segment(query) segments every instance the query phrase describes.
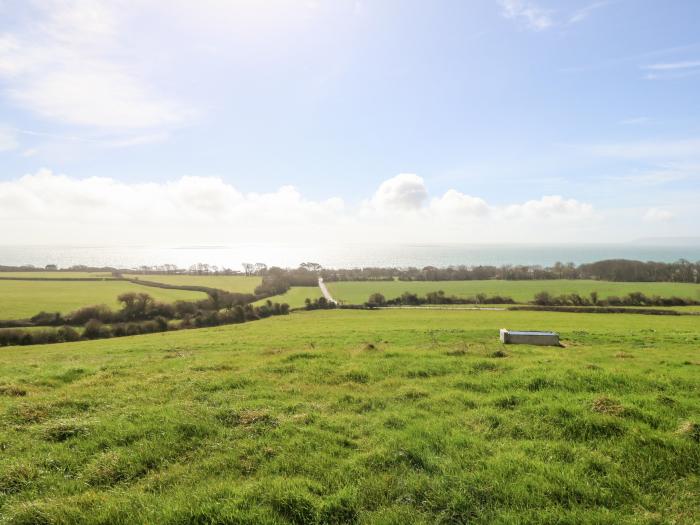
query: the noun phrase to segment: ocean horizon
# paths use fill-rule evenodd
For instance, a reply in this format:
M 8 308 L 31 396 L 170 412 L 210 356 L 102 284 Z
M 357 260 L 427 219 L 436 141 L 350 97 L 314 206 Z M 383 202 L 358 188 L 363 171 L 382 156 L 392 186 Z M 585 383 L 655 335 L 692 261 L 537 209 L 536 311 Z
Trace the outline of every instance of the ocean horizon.
M 640 243 L 618 244 L 560 244 L 538 245 L 514 244 L 400 244 L 393 245 L 348 243 L 344 244 L 296 244 L 242 243 L 214 246 L 0 246 L 0 266 L 20 266 L 29 265 L 41 268 L 52 263 L 62 268 L 80 265 L 95 267 L 112 267 L 125 269 L 172 264 L 184 269 L 198 262 L 239 271 L 243 262 L 263 263 L 269 266 L 295 267 L 304 262 L 316 262 L 327 268 L 456 266 L 463 265 L 533 265 L 550 266 L 557 262 L 581 264 L 607 259 L 629 259 L 645 261 L 672 262 L 682 259 L 700 261 L 700 245 L 649 245 Z

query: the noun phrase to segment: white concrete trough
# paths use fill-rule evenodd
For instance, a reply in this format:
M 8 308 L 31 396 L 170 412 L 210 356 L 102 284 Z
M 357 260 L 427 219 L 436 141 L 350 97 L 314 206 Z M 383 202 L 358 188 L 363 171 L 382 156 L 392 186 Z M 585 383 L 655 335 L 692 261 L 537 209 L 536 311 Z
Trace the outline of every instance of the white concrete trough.
M 505 329 L 500 329 L 500 341 L 504 344 L 524 344 L 550 346 L 560 346 L 559 334 L 555 332 L 533 331 L 512 331 Z

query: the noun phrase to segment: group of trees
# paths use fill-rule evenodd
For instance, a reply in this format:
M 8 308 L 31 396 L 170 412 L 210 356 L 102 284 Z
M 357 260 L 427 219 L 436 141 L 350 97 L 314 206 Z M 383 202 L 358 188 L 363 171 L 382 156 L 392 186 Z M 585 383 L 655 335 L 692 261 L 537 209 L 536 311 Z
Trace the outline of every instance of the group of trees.
M 289 305 L 276 303 L 269 300 L 258 306 L 250 304 L 230 304 L 223 308 L 208 300 L 196 302 L 178 301 L 172 305 L 158 302 L 146 293 L 125 293 L 117 297 L 122 306 L 116 312 L 104 305 L 89 306 L 81 308 L 64 316 L 58 313 L 41 312 L 30 319 L 34 326 L 52 326 L 58 329 L 0 329 L 0 346 L 55 343 L 83 339 L 94 339 L 134 335 L 172 330 L 240 323 L 256 320 L 276 315 L 285 315 L 289 313 Z M 73 326 L 84 326 L 82 334 Z
M 372 293 L 365 305 L 369 307 L 386 306 L 405 306 L 434 305 L 467 304 L 515 304 L 515 302 L 511 297 L 497 295 L 491 296 L 484 294 L 478 294 L 474 296 L 464 298 L 452 295 L 448 297 L 444 291 L 440 290 L 435 292 L 430 292 L 421 297 L 414 293 L 404 292 L 401 296 L 391 299 L 387 299 L 380 293 Z
M 320 297 L 316 299 L 305 298 L 305 309 L 307 310 L 330 309 L 334 309 L 338 307 L 337 303 L 329 301 L 324 297 Z
M 660 307 L 683 306 L 698 305 L 700 302 L 689 298 L 672 297 L 648 296 L 641 292 L 633 292 L 621 297 L 617 296 L 609 296 L 605 298 L 600 298 L 597 292 L 591 292 L 589 296 L 582 296 L 576 293 L 555 296 L 545 291 L 536 294 L 531 304 L 542 306 L 590 306 L 607 307 L 611 306 Z

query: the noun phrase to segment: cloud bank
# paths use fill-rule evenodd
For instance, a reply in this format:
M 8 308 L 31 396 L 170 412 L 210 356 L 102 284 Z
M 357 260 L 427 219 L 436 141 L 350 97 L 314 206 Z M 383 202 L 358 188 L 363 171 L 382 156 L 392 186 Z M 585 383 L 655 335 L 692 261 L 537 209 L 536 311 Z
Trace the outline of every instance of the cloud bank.
M 493 242 L 522 240 L 522 235 L 537 235 L 546 228 L 550 241 L 563 241 L 595 228 L 599 218 L 592 205 L 560 196 L 549 196 L 517 203 L 498 205 L 453 189 L 431 198 L 424 180 L 415 174 L 400 174 L 381 183 L 371 197 L 352 207 L 338 197 L 316 200 L 305 198 L 295 187 L 285 186 L 269 193 L 243 193 L 221 178 L 188 176 L 161 183 L 127 183 L 104 177 L 74 178 L 44 170 L 7 182 L 0 182 L 0 220 L 4 227 L 2 242 L 6 244 L 126 244 L 272 242 L 334 241 L 373 242 Z

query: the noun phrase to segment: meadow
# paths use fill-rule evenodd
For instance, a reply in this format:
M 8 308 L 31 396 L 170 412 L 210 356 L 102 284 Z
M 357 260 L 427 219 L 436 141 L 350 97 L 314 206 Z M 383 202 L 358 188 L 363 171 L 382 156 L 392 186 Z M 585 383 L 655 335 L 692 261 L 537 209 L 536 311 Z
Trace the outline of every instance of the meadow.
M 322 293 L 319 287 L 315 286 L 309 287 L 291 287 L 287 292 L 252 303 L 256 306 L 259 306 L 266 303 L 268 299 L 274 302 L 285 303 L 289 304 L 290 308 L 299 308 L 304 307 L 306 298 L 315 299 L 322 297 Z
M 87 279 L 102 278 L 109 279 L 113 278 L 112 273 L 102 272 L 85 272 L 63 271 L 35 271 L 29 272 L 25 271 L 23 272 L 0 272 L 0 278 L 17 278 L 40 279 Z
M 0 280 L 0 320 L 29 318 L 41 311 L 66 313 L 87 305 L 105 304 L 111 307 L 117 307 L 117 295 L 127 292 L 147 293 L 160 302 L 173 302 L 177 300 L 198 300 L 207 298 L 206 293 L 144 286 L 123 281 L 110 280 L 100 281 L 80 281 Z
M 511 281 L 501 280 L 447 281 L 396 281 L 326 282 L 329 291 L 335 299 L 347 304 L 363 304 L 373 292 L 381 293 L 388 299 L 398 297 L 405 292 L 415 293 L 422 296 L 429 292 L 443 290 L 446 294 L 461 297 L 472 297 L 479 293 L 491 296 L 498 295 L 511 297 L 517 302 L 531 302 L 535 294 L 542 291 L 546 291 L 553 295 L 576 293 L 584 297 L 595 291 L 602 298 L 609 296 L 623 296 L 631 292 L 642 292 L 649 296 L 658 295 L 664 297 L 675 296 L 700 300 L 700 285 L 689 283 L 651 282 L 617 282 L 586 280 L 545 280 Z
M 698 523 L 700 482 L 700 318 L 575 314 L 539 312 L 425 311 L 388 310 L 366 311 L 335 310 L 297 313 L 246 324 L 97 341 L 1 349 L 0 360 L 0 523 L 296 523 L 584 523 L 607 524 Z M 497 339 L 499 327 L 559 330 L 567 347 L 501 346 Z
M 261 284 L 263 278 L 256 276 L 230 275 L 171 275 L 143 274 L 137 275 L 129 274 L 125 274 L 126 277 L 178 286 L 199 286 L 213 288 L 238 293 L 253 293 L 255 288 Z

